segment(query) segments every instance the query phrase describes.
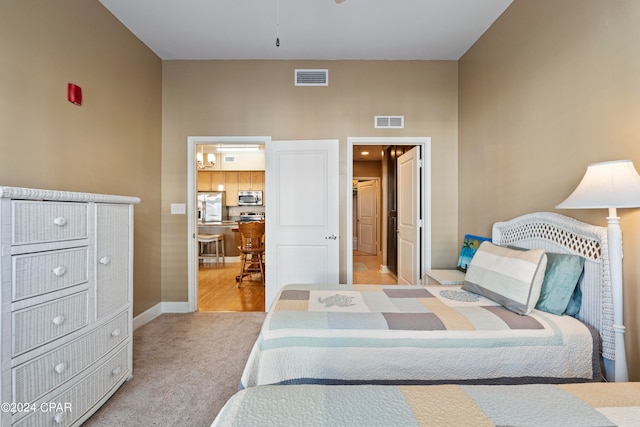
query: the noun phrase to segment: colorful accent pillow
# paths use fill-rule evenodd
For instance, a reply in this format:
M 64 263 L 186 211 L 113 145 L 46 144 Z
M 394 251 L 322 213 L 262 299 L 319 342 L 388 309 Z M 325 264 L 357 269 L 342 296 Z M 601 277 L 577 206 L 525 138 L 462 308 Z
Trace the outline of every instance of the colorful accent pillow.
M 550 313 L 560 315 L 564 314 L 575 291 L 579 280 L 584 270 L 584 258 L 580 256 L 568 254 L 547 253 L 547 262 L 544 280 L 542 285 L 541 292 L 536 308 Z M 575 311 L 573 304 L 568 314 L 573 315 L 578 313 L 571 314 Z
M 486 297 L 519 314 L 525 315 L 530 313 L 536 305 L 540 296 L 547 261 L 547 257 L 544 250 L 540 249 L 521 251 L 495 245 L 489 242 L 483 242 L 476 252 L 466 273 L 463 289 Z
M 476 236 L 468 234 L 465 234 L 462 245 L 457 265 L 457 269 L 465 273 L 475 253 L 483 241 L 491 241 L 491 238 L 485 237 Z

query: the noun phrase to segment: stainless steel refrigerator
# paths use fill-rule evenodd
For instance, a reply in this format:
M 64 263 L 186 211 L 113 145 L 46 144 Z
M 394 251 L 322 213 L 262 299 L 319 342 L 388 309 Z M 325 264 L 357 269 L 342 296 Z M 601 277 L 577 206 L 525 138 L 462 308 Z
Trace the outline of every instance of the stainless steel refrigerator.
M 198 208 L 198 223 L 220 222 L 226 219 L 225 198 L 225 192 L 198 192 L 197 200 Z

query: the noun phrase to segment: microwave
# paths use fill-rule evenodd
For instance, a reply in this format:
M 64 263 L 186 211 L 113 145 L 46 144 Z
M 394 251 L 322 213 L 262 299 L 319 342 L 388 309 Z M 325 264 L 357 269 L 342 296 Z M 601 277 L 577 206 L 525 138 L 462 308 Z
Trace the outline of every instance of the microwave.
M 258 206 L 263 204 L 262 199 L 262 191 L 238 191 L 238 206 Z

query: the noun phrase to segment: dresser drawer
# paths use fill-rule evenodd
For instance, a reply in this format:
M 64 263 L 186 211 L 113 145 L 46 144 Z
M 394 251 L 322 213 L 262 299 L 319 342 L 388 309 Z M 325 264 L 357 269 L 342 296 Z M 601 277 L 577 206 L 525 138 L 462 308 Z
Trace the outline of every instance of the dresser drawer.
M 88 278 L 88 247 L 63 250 L 16 256 L 12 257 L 13 276 L 12 301 L 16 301 L 87 282 Z
M 88 238 L 88 233 L 87 204 L 56 202 L 12 201 L 13 219 L 12 244 L 17 245 Z
M 88 334 L 56 350 L 13 369 L 13 385 L 12 402 L 31 402 L 73 377 L 112 350 L 129 337 L 129 320 L 130 313 L 127 311 Z
M 88 291 L 82 292 L 24 309 L 12 312 L 13 342 L 12 356 L 16 356 L 86 326 L 88 322 L 87 301 Z
M 50 411 L 35 411 L 17 421 L 14 425 L 27 427 L 38 426 L 68 426 L 73 424 L 106 395 L 113 394 L 115 386 L 122 383 L 130 375 L 129 364 L 128 364 L 130 348 L 125 346 L 92 373 L 55 398 L 36 404 L 38 408 L 44 403 L 49 408 L 54 408 Z M 14 420 L 23 414 L 14 414 Z

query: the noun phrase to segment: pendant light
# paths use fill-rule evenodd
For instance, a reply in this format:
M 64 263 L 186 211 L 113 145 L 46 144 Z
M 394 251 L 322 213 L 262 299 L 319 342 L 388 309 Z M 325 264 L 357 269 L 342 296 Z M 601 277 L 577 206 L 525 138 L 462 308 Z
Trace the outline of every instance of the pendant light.
M 219 180 L 220 180 L 218 186 L 218 191 L 224 191 L 224 187 L 223 183 L 222 174 L 223 174 L 221 165 L 222 163 L 223 162 L 219 162 L 220 177 Z

